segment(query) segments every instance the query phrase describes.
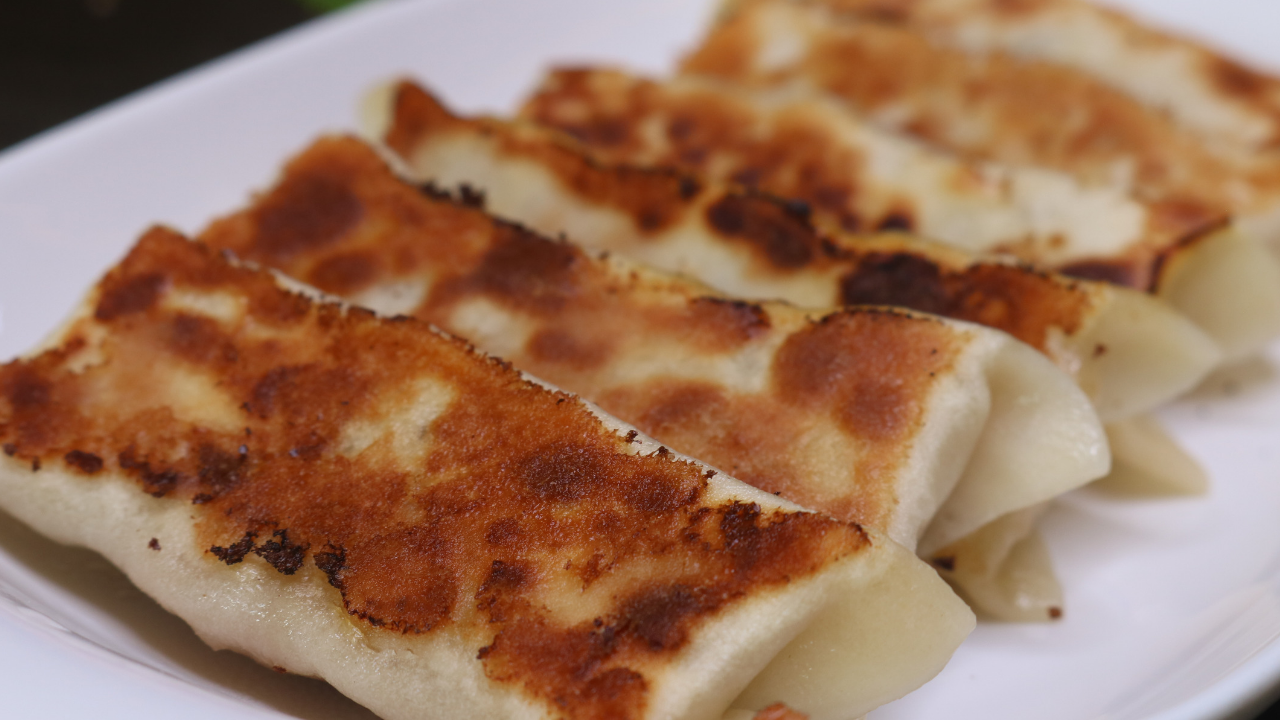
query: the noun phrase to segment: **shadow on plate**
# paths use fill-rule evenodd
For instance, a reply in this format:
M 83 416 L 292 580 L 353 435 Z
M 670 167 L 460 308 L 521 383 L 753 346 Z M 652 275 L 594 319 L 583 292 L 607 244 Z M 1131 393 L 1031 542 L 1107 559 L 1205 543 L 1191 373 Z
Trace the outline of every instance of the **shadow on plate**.
M 44 538 L 11 516 L 0 511 L 0 549 L 59 591 L 73 595 L 107 616 L 124 631 L 131 634 L 177 668 L 198 677 L 227 694 L 246 697 L 288 716 L 305 720 L 376 720 L 376 716 L 320 680 L 278 673 L 234 652 L 210 650 L 184 621 L 166 611 L 138 589 L 103 557 L 89 550 L 61 545 Z
M 1197 388 L 1184 396 L 1180 401 L 1212 401 L 1252 395 L 1256 393 L 1264 387 L 1275 384 L 1280 374 L 1272 360 L 1264 355 L 1256 355 L 1220 368 L 1204 379 Z

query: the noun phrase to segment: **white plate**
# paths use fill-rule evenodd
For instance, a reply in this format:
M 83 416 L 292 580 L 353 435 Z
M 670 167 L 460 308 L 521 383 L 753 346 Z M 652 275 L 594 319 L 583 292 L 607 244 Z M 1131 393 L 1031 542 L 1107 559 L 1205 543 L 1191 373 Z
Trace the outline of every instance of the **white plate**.
M 698 36 L 712 0 L 425 0 L 379 2 L 328 18 L 127 99 L 0 155 L 0 357 L 9 357 L 34 344 L 149 223 L 159 220 L 190 232 L 242 203 L 251 189 L 267 185 L 284 158 L 322 131 L 354 127 L 356 98 L 373 82 L 405 72 L 425 79 L 462 110 L 508 110 L 550 61 L 609 60 L 657 73 Z M 982 625 L 933 684 L 871 716 L 873 720 L 920 718 L 1078 720 L 1082 718 L 1183 720 L 1242 717 L 1259 708 L 1280 675 L 1280 380 L 1280 345 L 1268 357 L 1240 367 L 1164 413 L 1168 424 L 1209 469 L 1216 483 L 1208 498 L 1171 501 L 1123 501 L 1084 491 L 1064 500 L 1048 520 L 1048 534 L 1067 593 L 1067 617 L 1054 625 Z M 51 545 L 6 517 L 0 519 L 0 714 L 14 718 L 366 718 L 370 716 L 320 682 L 273 674 L 236 655 L 208 652 L 185 625 L 148 601 L 94 553 Z M 1128 0 L 1125 4 L 1208 37 L 1258 62 L 1280 68 L 1280 48 L 1273 43 L 1280 5 L 1269 0 Z

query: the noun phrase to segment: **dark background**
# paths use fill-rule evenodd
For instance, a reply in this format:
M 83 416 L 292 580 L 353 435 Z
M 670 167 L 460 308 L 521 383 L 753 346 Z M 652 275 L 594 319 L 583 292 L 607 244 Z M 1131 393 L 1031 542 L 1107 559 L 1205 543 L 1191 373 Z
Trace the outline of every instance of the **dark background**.
M 329 7 L 343 4 L 331 0 L 0 0 L 0 149 L 40 131 L 156 81 L 307 20 Z
M 0 149 L 128 93 L 349 3 L 351 0 L 0 0 Z M 1262 714 L 1261 718 L 1280 718 L 1280 704 Z

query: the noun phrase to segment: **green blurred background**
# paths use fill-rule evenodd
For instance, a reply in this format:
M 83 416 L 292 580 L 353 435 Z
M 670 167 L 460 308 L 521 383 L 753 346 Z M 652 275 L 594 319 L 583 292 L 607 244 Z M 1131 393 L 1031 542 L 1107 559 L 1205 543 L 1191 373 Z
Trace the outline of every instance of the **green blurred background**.
M 0 0 L 0 149 L 142 87 L 322 14 L 352 4 L 355 0 Z

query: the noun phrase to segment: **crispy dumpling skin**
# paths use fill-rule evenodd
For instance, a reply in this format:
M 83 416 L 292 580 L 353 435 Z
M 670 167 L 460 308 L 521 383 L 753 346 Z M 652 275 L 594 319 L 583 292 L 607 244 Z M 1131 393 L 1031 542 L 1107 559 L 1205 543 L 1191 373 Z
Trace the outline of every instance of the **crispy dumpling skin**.
M 602 258 L 486 215 L 470 195 L 456 201 L 433 187 L 420 189 L 400 181 L 369 146 L 350 138 L 326 138 L 290 162 L 279 182 L 246 210 L 215 222 L 201 235 L 202 241 L 385 313 L 406 313 L 424 319 L 593 402 L 675 449 L 708 462 L 755 486 L 800 504 L 881 530 L 911 549 L 924 537 L 923 552 L 963 537 L 992 519 L 1045 500 L 1092 479 L 1107 470 L 1106 444 L 1086 398 L 1049 362 L 1005 335 L 977 326 L 881 308 L 802 310 L 782 303 L 737 301 L 685 278 L 664 275 L 614 257 Z M 313 230 L 334 205 L 350 207 L 352 220 L 328 234 Z
M 789 203 L 753 191 L 733 189 L 665 168 L 655 169 L 597 161 L 575 141 L 537 127 L 487 118 L 467 119 L 454 116 L 424 89 L 401 82 L 383 100 L 386 129 L 378 134 L 407 164 L 406 171 L 445 186 L 467 183 L 484 191 L 488 209 L 553 236 L 561 231 L 589 248 L 616 252 L 664 270 L 685 273 L 738 297 L 779 298 L 807 307 L 828 307 L 853 303 L 897 305 L 1002 329 L 1043 352 L 1078 379 L 1106 421 L 1133 416 L 1159 405 L 1193 386 L 1221 357 L 1213 341 L 1165 305 L 1140 293 L 1041 272 L 1008 261 L 986 260 L 901 235 L 849 236 L 815 226 L 810 217 L 813 205 Z
M 1273 154 L 1280 145 L 1280 79 L 1249 66 L 1191 38 L 1157 28 L 1135 16 L 1085 0 L 1038 0 L 1011 5 L 1003 0 L 800 0 L 880 23 L 902 24 L 923 32 L 933 41 L 972 52 L 1001 51 L 1020 58 L 1048 61 L 1085 72 L 1143 104 L 1168 115 L 1179 126 L 1201 136 L 1209 145 L 1222 145 L 1224 151 Z
M 1211 232 L 1207 230 L 1242 211 L 1252 198 L 1274 197 L 1280 182 L 1280 165 L 1258 161 L 1256 156 L 1216 152 L 1170 119 L 1076 68 L 1039 61 L 1021 60 L 998 52 L 973 54 L 932 43 L 925 36 L 897 24 L 860 20 L 818 4 L 773 0 L 750 0 L 739 4 L 683 64 L 684 72 L 755 86 L 788 86 L 800 91 L 837 97 L 862 117 L 973 159 L 1065 172 L 1087 186 L 1117 188 L 1150 205 L 1165 223 L 1180 223 L 1193 231 L 1186 239 L 1163 245 L 1098 247 L 1091 256 L 1060 267 L 1074 275 L 1110 281 L 1159 293 L 1215 336 L 1231 358 L 1254 353 L 1280 332 L 1280 267 L 1260 243 L 1257 219 Z M 1195 291 L 1177 287 L 1181 282 L 1197 286 Z
M 321 677 L 388 719 L 461 717 L 568 718 L 720 717 L 731 704 L 753 711 L 781 701 L 815 718 L 856 715 L 912 689 L 938 671 L 973 624 L 969 611 L 924 564 L 881 534 L 808 512 L 679 456 L 572 396 L 552 390 L 414 319 L 390 318 L 328 301 L 267 273 L 230 263 L 206 247 L 159 228 L 149 232 L 89 295 L 70 321 L 41 348 L 0 368 L 0 500 L 7 511 L 58 541 L 96 548 L 212 645 L 242 651 L 269 665 Z M 819 642 L 824 673 L 811 675 L 805 654 Z
M 1010 251 L 1043 267 L 1066 267 L 1091 260 L 1094 253 L 1119 249 L 1150 254 L 1216 228 L 1224 220 L 1221 214 L 1190 215 L 1142 202 L 1119 188 L 1089 187 L 1060 172 L 974 162 L 851 115 L 846 104 L 792 83 L 777 88 L 744 86 L 712 76 L 687 75 L 655 80 L 608 68 L 581 67 L 552 69 L 520 110 L 523 118 L 564 131 L 590 147 L 594 155 L 608 162 L 677 168 L 714 181 L 739 183 L 781 197 L 802 200 L 821 223 L 850 232 L 910 231 L 970 252 Z M 1134 275 L 1124 283 L 1144 289 L 1148 279 Z

